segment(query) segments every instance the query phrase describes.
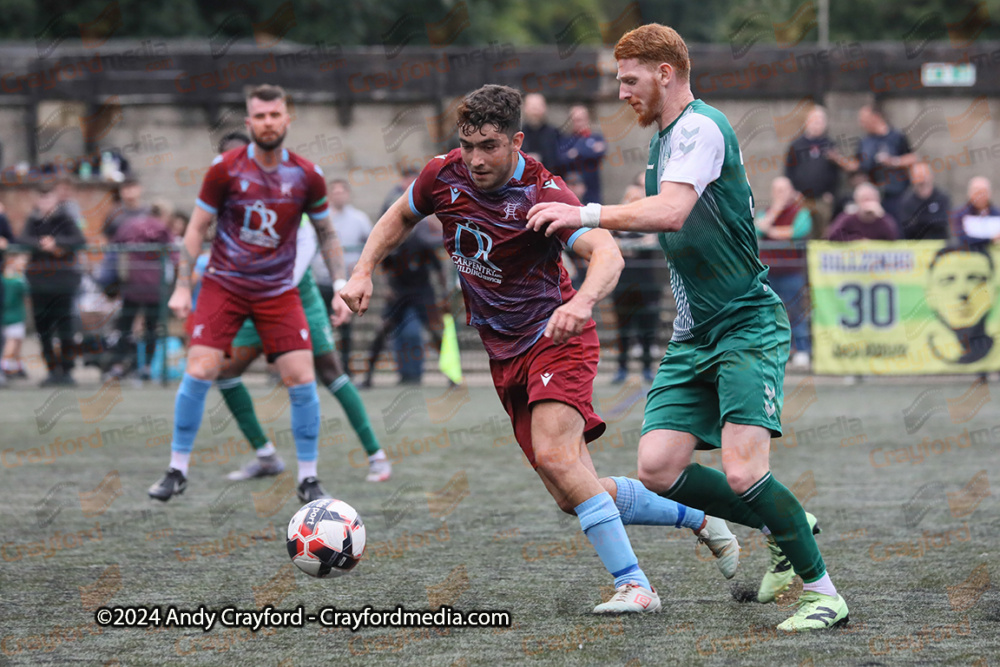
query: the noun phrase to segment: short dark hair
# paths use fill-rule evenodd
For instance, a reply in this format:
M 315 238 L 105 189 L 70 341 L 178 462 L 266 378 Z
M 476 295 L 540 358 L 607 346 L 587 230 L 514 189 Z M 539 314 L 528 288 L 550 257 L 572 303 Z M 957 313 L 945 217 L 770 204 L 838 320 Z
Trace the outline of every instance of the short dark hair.
M 53 192 L 56 186 L 56 180 L 53 178 L 44 178 L 39 180 L 34 184 L 33 189 L 40 194 L 47 194 Z
M 467 95 L 460 104 L 457 111 L 457 124 L 463 134 L 481 131 L 484 126 L 491 125 L 498 131 L 511 137 L 521 129 L 521 107 L 522 97 L 520 92 L 508 86 L 490 84 L 482 87 Z
M 251 140 L 245 133 L 237 131 L 229 132 L 221 138 L 218 145 L 218 152 L 222 154 L 226 145 L 232 142 L 241 142 L 244 146 L 250 144 Z
M 263 101 L 271 101 L 279 99 L 287 102 L 287 96 L 285 90 L 280 86 L 268 84 L 262 84 L 249 89 L 246 94 L 246 100 L 248 104 L 251 99 L 259 99 Z
M 947 245 L 936 252 L 934 257 L 928 268 L 928 273 L 932 270 L 940 258 L 946 255 L 957 252 L 963 252 L 982 255 L 987 260 L 991 274 L 995 272 L 994 261 L 988 249 L 986 243 L 979 243 L 977 244 L 965 244 Z

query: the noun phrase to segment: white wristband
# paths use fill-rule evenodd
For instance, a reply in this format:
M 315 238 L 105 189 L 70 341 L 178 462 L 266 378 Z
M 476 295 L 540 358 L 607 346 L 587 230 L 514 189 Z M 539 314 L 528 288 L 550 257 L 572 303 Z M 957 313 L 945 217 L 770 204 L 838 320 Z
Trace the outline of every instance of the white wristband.
M 581 217 L 581 226 L 587 228 L 595 228 L 599 227 L 600 223 L 601 205 L 597 203 L 591 203 L 586 205 L 582 208 L 580 213 Z
M 341 278 L 334 281 L 333 286 L 335 294 L 339 292 L 347 285 L 347 280 Z

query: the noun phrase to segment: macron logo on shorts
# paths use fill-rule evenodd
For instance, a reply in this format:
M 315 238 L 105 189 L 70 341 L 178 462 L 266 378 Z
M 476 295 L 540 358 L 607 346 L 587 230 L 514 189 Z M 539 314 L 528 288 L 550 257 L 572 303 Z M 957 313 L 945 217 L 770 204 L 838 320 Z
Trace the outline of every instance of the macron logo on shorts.
M 550 372 L 551 373 L 542 373 L 540 376 L 542 380 L 543 384 L 543 386 L 547 386 L 549 382 L 553 376 L 554 375 Z
M 199 338 L 203 335 L 204 324 L 199 324 L 194 327 L 192 338 Z
M 306 329 L 300 329 L 300 334 L 303 340 L 307 340 L 308 338 L 308 330 Z

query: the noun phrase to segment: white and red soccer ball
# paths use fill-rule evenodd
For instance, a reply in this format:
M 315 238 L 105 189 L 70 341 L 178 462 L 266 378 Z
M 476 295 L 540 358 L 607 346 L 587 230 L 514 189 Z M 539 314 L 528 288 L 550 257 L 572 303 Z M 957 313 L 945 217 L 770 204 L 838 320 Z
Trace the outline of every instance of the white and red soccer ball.
M 306 574 L 320 578 L 341 576 L 355 567 L 363 555 L 366 542 L 366 532 L 363 522 L 355 509 L 343 501 L 328 498 L 314 501 L 304 506 L 293 516 L 288 525 L 286 546 L 293 563 Z

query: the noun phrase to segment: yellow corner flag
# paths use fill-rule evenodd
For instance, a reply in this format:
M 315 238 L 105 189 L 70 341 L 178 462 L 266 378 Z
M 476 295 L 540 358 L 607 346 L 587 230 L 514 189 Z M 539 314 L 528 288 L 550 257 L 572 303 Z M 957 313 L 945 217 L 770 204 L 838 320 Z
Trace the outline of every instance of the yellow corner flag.
M 449 313 L 445 313 L 442 317 L 443 321 L 442 342 L 439 357 L 439 370 L 455 384 L 462 384 L 462 372 L 460 354 L 458 345 L 456 328 L 453 316 Z

